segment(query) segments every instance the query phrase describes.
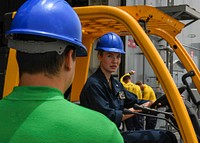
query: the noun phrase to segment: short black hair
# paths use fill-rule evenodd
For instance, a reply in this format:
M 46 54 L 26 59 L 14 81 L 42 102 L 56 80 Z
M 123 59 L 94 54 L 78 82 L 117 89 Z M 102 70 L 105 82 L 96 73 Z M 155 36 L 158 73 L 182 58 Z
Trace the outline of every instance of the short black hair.
M 140 81 L 138 81 L 137 80 L 136 85 L 140 85 L 138 86 L 142 85 L 142 82 Z
M 17 60 L 19 68 L 19 72 L 21 76 L 22 73 L 26 73 L 33 74 L 42 72 L 44 73 L 54 75 L 58 73 L 64 61 L 64 59 L 66 55 L 69 51 L 69 50 L 73 48 L 66 48 L 64 52 L 60 55 L 56 52 L 50 52 L 33 54 L 17 51 Z M 76 54 L 75 49 L 72 56 L 72 57 L 75 61 Z
M 130 75 L 127 75 L 123 77 L 123 82 L 126 82 L 131 78 Z
M 73 50 L 73 54 L 72 57 L 74 61 L 76 57 L 76 48 L 71 45 L 67 45 L 63 53 L 60 55 L 55 51 L 48 52 L 44 53 L 29 53 L 18 51 L 16 56 L 19 68 L 19 72 L 21 77 L 21 74 L 26 73 L 33 74 L 42 72 L 46 74 L 54 75 L 58 73 L 64 61 L 66 55 L 71 49 Z M 57 40 L 47 37 L 39 36 L 24 34 L 17 34 L 19 35 L 15 35 L 15 39 L 18 40 L 25 40 L 23 41 L 29 40 L 40 41 L 51 42 Z

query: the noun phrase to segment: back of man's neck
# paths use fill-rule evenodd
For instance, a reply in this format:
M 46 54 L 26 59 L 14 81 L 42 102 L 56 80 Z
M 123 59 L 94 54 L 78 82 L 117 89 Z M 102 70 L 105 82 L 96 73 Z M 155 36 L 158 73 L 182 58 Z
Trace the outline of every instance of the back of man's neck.
M 28 74 L 26 73 L 22 75 L 19 82 L 19 86 L 47 86 L 59 89 L 60 90 L 62 91 L 60 92 L 65 92 L 62 90 L 64 90 L 62 85 L 62 81 L 60 81 L 60 79 L 53 76 L 52 77 L 48 76 L 45 76 L 45 75 L 41 73 L 35 74 Z

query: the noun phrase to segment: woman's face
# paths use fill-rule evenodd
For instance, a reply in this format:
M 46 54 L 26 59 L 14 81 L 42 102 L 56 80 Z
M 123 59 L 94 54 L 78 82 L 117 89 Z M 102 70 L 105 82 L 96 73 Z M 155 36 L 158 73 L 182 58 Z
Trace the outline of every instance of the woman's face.
M 120 53 L 110 52 L 103 52 L 101 56 L 99 53 L 98 58 L 100 62 L 100 65 L 101 69 L 108 73 L 110 73 L 115 72 L 118 68 L 121 61 L 121 55 Z

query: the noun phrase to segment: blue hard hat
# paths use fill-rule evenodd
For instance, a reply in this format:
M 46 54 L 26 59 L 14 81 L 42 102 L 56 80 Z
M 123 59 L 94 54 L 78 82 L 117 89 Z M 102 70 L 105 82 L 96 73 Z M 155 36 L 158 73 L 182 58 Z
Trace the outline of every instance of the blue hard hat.
M 71 6 L 65 1 L 63 0 L 28 0 L 20 7 L 12 22 L 12 24 L 10 30 L 6 32 L 7 37 L 9 37 L 13 35 L 14 34 L 26 34 L 42 36 L 64 41 L 75 46 L 77 50 L 77 56 L 85 56 L 87 55 L 87 51 L 86 47 L 82 44 L 82 30 L 80 21 L 78 16 Z
M 98 39 L 97 45 L 95 50 L 102 50 L 108 52 L 116 52 L 120 53 L 125 54 L 124 47 L 124 45 L 120 37 L 121 36 L 119 36 L 116 34 L 112 32 L 108 32 L 110 33 L 105 34 Z

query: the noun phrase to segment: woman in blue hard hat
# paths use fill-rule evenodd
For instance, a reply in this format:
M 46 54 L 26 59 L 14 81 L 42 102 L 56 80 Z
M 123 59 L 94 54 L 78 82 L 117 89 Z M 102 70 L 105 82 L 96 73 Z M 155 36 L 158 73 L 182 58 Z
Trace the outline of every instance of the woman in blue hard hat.
M 65 0 L 29 0 L 21 6 L 13 20 L 11 28 L 6 34 L 8 38 L 8 46 L 17 50 L 17 60 L 19 67 L 20 78 L 19 81 L 19 86 L 15 87 L 10 94 L 0 101 L 0 143 L 7 143 L 64 143 L 122 143 L 123 139 L 115 125 L 111 121 L 101 114 L 74 104 L 64 99 L 64 95 L 63 94 L 72 83 L 74 75 L 76 59 L 76 56 L 86 56 L 87 52 L 85 47 L 82 43 L 82 34 L 80 20 L 75 12 Z M 96 126 L 91 126 L 92 124 Z
M 96 49 L 98 52 L 98 59 L 100 63 L 99 67 L 88 79 L 82 90 L 80 97 L 80 104 L 85 107 L 95 110 L 102 113 L 108 117 L 111 121 L 115 123 L 118 128 L 120 128 L 121 122 L 133 116 L 133 114 L 124 114 L 123 112 L 125 108 L 126 108 L 133 112 L 138 112 L 141 110 L 136 110 L 133 108 L 135 104 L 141 104 L 137 99 L 136 95 L 133 94 L 124 89 L 122 84 L 112 76 L 112 73 L 116 71 L 120 65 L 121 59 L 121 54 L 125 54 L 124 47 L 123 43 L 120 37 L 116 33 L 109 32 L 99 38 Z M 123 132 L 122 134 L 124 138 L 125 142 L 130 143 L 145 143 L 149 142 L 154 143 L 162 143 L 177 142 L 175 135 L 168 131 L 164 131 L 154 130 L 150 131 L 146 130 L 147 131 L 137 131 Z M 147 102 L 142 105 L 144 106 L 148 106 L 149 102 Z

